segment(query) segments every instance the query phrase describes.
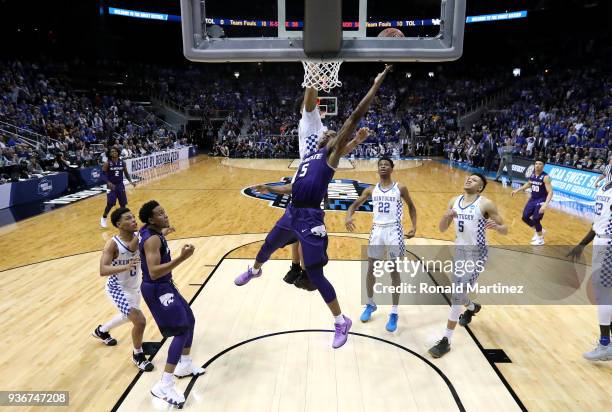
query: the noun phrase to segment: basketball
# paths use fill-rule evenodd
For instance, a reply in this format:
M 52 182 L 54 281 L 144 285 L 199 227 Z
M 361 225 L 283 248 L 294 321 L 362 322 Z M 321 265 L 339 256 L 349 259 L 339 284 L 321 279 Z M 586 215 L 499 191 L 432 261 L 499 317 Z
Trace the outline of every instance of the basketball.
M 393 37 L 397 38 L 401 37 L 405 37 L 403 33 L 399 29 L 395 28 L 386 28 L 378 34 L 378 37 Z

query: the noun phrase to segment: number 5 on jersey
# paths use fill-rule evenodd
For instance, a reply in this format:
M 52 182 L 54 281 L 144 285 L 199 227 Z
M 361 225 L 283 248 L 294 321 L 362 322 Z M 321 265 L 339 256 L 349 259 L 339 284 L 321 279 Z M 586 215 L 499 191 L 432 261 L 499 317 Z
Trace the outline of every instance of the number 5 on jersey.
M 305 176 L 307 172 L 309 163 L 306 163 L 302 165 L 301 171 L 299 175 L 297 176 L 300 177 L 300 178 Z

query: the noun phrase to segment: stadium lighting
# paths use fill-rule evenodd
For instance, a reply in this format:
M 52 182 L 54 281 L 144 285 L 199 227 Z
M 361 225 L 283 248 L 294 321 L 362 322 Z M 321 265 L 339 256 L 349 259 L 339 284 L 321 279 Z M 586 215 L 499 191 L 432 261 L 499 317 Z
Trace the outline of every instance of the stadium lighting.
M 431 78 L 435 77 L 434 76 L 434 72 L 428 72 L 428 76 Z
M 234 76 L 237 80 L 239 78 L 240 74 L 237 70 L 235 73 L 234 71 Z
M 520 77 L 521 75 L 521 69 L 519 68 L 514 68 L 512 72 L 515 78 L 516 77 Z
M 406 72 L 406 73 L 405 77 L 407 78 L 411 78 L 412 76 L 413 75 L 409 72 Z

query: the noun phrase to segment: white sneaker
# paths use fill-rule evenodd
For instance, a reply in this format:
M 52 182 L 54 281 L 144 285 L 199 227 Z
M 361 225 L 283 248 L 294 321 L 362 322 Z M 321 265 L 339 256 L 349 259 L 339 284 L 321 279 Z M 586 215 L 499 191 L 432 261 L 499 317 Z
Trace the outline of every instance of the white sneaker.
M 101 217 L 100 221 L 100 225 L 102 228 L 106 228 L 108 227 L 107 224 L 106 219 L 103 217 Z
M 536 246 L 544 245 L 545 243 L 544 238 L 539 236 L 529 244 Z
M 184 404 L 185 400 L 184 394 L 180 391 L 178 391 L 174 383 L 168 384 L 158 381 L 151 390 L 152 395 L 165 401 L 171 405 L 175 406 L 180 407 Z
M 612 360 L 612 344 L 608 344 L 607 346 L 602 345 L 598 341 L 595 349 L 589 352 L 584 353 L 583 356 L 586 359 L 592 361 L 608 361 Z
M 205 369 L 201 367 L 195 366 L 192 361 L 186 362 L 179 361 L 179 362 L 175 368 L 174 375 L 179 378 L 182 378 L 190 376 L 197 376 L 201 375 L 205 373 Z
M 531 240 L 534 241 L 538 238 L 538 235 L 536 231 L 534 234 L 534 235 Z M 542 236 L 543 238 L 546 233 L 546 229 L 543 229 L 542 232 Z

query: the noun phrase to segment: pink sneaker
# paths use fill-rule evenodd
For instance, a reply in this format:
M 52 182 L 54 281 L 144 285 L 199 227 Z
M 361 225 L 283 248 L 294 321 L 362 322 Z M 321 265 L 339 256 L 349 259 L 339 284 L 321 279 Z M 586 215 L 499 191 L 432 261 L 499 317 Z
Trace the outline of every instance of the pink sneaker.
M 333 342 L 332 347 L 335 348 L 339 348 L 345 344 L 348 338 L 348 334 L 351 327 L 352 323 L 351 319 L 343 315 L 345 322 L 344 324 L 335 324 L 335 333 Z
M 235 278 L 234 283 L 238 286 L 242 286 L 248 283 L 251 279 L 256 278 L 261 276 L 263 272 L 261 268 L 258 274 L 254 274 L 251 267 L 249 267 L 248 270 L 243 273 L 237 277 Z

